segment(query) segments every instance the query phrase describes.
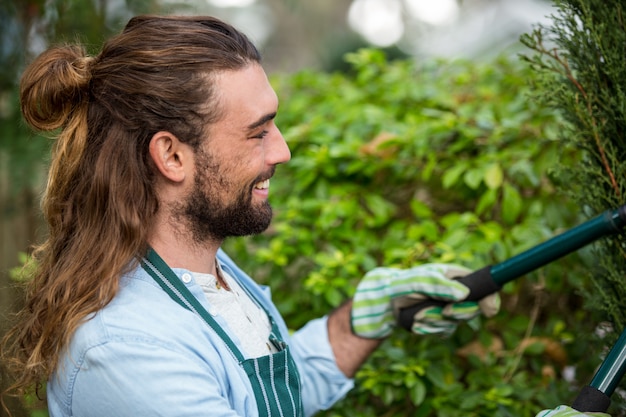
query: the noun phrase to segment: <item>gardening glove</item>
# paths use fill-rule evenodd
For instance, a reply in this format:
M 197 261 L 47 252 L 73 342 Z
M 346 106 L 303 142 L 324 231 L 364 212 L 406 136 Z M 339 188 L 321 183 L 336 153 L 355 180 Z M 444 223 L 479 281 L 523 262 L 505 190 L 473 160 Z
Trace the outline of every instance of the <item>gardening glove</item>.
M 537 414 L 536 417 L 612 417 L 608 414 L 599 412 L 587 413 L 582 413 L 568 406 L 562 405 L 552 410 L 544 410 Z
M 500 299 L 497 293 L 484 298 L 480 302 L 464 301 L 470 290 L 464 285 L 452 279 L 466 275 L 470 270 L 456 265 L 444 264 L 426 264 L 408 269 L 386 268 L 377 268 L 367 273 L 357 287 L 354 297 L 351 315 L 351 322 L 354 333 L 364 338 L 383 338 L 391 334 L 396 325 L 396 315 L 399 309 L 423 302 L 429 299 L 446 301 L 447 305 L 427 307 L 415 314 L 411 330 L 415 334 L 452 334 L 460 321 L 469 320 L 482 313 L 489 317 L 495 315 L 499 309 Z

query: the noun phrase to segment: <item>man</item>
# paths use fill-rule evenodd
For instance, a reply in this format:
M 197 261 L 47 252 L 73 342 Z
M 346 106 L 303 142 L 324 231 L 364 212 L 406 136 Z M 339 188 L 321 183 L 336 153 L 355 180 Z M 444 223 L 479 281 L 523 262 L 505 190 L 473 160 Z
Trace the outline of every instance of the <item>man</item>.
M 24 119 L 37 130 L 58 131 L 43 208 L 51 233 L 35 254 L 39 266 L 28 295 L 27 305 L 9 336 L 8 356 L 16 370 L 18 391 L 47 379 L 49 412 L 53 416 L 175 415 L 180 416 L 304 416 L 329 407 L 352 387 L 352 376 L 395 326 L 394 303 L 408 294 L 421 299 L 432 298 L 449 303 L 445 308 L 435 307 L 415 315 L 414 333 L 452 332 L 458 321 L 498 311 L 497 296 L 474 303 L 455 303 L 467 297 L 467 288 L 449 278 L 466 272 L 450 265 L 426 265 L 406 270 L 379 268 L 366 274 L 353 299 L 326 317 L 314 320 L 291 336 L 264 288 L 258 286 L 219 248 L 225 238 L 263 232 L 273 216 L 268 201 L 270 182 L 276 166 L 291 159 L 289 149 L 274 122 L 279 102 L 262 69 L 258 51 L 241 32 L 212 17 L 133 17 L 122 33 L 107 42 L 98 56 L 89 58 L 78 46 L 55 47 L 43 53 L 25 70 L 20 87 Z

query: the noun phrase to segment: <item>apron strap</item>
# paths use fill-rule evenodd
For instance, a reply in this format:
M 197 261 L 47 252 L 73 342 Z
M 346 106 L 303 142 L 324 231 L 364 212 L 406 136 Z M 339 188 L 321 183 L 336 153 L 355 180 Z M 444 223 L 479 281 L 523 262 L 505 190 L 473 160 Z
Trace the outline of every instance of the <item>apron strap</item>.
M 247 374 L 251 384 L 257 404 L 260 417 L 299 417 L 304 415 L 302 402 L 300 377 L 297 367 L 284 342 L 278 338 L 269 337 L 271 342 L 278 344 L 279 352 L 258 358 L 254 358 L 246 360 L 241 352 L 222 328 L 193 295 L 172 270 L 153 249 L 149 249 L 146 255 L 141 261 L 141 265 L 146 271 L 172 299 L 184 308 L 195 313 L 207 323 L 225 343 L 230 352 Z M 280 336 L 277 326 L 269 313 L 267 314 L 272 323 L 272 336 Z
M 237 347 L 223 329 L 192 294 L 190 290 L 184 285 L 172 270 L 153 249 L 149 249 L 146 257 L 141 260 L 141 265 L 146 271 L 172 299 L 184 308 L 195 313 L 212 328 L 225 343 L 233 355 L 240 364 L 244 362 L 245 358 Z

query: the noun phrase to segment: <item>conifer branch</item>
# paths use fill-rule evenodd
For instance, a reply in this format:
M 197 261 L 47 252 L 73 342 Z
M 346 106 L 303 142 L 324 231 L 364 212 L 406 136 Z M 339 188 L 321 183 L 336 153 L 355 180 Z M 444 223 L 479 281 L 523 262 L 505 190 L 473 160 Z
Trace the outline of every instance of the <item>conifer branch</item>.
M 551 58 L 559 64 L 564 69 L 561 71 L 554 67 L 550 67 L 555 71 L 566 77 L 571 82 L 584 98 L 586 107 L 590 118 L 593 131 L 594 140 L 596 144 L 603 166 L 610 179 L 612 186 L 618 198 L 621 194 L 614 174 L 611 169 L 599 136 L 598 131 L 597 123 L 593 113 L 591 100 L 580 82 L 574 76 L 568 63 L 567 59 L 562 58 L 558 53 L 557 47 L 549 50 L 544 47 L 542 40 L 538 38 L 537 42 L 533 45 L 533 49 L 537 50 L 538 52 Z

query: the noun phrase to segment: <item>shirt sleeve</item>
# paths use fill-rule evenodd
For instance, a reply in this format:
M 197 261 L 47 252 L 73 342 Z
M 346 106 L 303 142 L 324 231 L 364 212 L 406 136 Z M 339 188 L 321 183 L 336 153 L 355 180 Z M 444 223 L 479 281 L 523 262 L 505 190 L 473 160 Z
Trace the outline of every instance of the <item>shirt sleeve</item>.
M 305 415 L 309 416 L 320 410 L 326 410 L 346 395 L 354 386 L 353 380 L 345 376 L 338 367 L 328 338 L 327 323 L 327 317 L 313 320 L 293 335 L 290 344 L 294 358 L 298 366 L 302 381 L 302 396 Z
M 71 407 L 72 415 L 98 417 L 151 415 L 152 416 L 177 416 L 184 417 L 215 415 L 230 417 L 241 416 L 229 406 L 228 395 L 216 374 L 206 363 L 161 345 L 143 341 L 108 342 L 94 347 L 88 350 L 76 372 Z M 257 415 L 253 411 L 244 415 Z

